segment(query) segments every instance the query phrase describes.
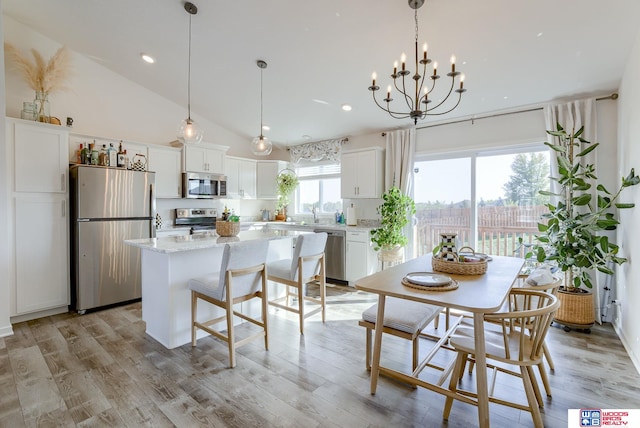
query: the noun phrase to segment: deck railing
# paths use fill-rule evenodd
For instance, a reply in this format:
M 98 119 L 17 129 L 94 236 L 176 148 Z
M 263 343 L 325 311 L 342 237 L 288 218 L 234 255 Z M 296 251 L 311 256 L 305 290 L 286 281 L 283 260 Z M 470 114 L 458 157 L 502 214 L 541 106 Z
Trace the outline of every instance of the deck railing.
M 522 237 L 524 243 L 532 243 L 538 231 L 537 226 L 542 214 L 549 211 L 546 206 L 530 206 L 526 207 L 510 206 L 478 207 L 478 239 L 475 244 L 471 242 L 470 213 L 470 208 L 419 209 L 416 214 L 417 222 L 415 237 L 415 248 L 418 256 L 430 253 L 439 242 L 441 233 L 457 233 L 458 247 L 467 246 L 473 247 L 475 251 L 487 254 L 509 256 L 524 256 L 518 239 Z

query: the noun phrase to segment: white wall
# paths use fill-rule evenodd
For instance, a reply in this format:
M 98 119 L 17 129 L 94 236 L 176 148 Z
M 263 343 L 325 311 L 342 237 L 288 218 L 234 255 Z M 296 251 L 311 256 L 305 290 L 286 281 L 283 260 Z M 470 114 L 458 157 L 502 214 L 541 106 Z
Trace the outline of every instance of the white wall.
M 9 240 L 5 238 L 9 236 L 8 213 L 8 179 L 7 175 L 8 167 L 6 136 L 6 125 L 4 120 L 0 120 L 0 170 L 3 174 L 0 174 L 0 236 L 5 237 L 4 239 L 0 239 L 0 337 L 12 334 L 12 329 L 9 317 L 10 313 L 9 296 L 9 271 L 8 267 L 9 253 Z M 4 55 L 0 59 L 0 111 L 3 111 L 5 107 L 5 88 Z M 3 19 L 0 15 L 0 28 L 3 28 Z M 0 43 L 4 37 L 0 33 Z M 0 11 L 2 8 L 2 0 L 0 0 Z
M 636 367 L 640 372 L 640 313 L 638 309 L 640 302 L 640 185 L 628 189 L 621 198 L 625 202 L 632 202 L 636 204 L 636 208 L 621 211 L 621 225 L 618 229 L 618 242 L 621 247 L 621 255 L 628 258 L 628 262 L 618 269 L 618 276 L 616 286 L 616 295 L 621 304 L 615 310 L 614 326 Z M 618 167 L 615 173 L 619 176 L 626 175 L 632 167 L 636 167 L 636 173 L 640 173 L 640 83 L 638 79 L 640 72 L 640 32 L 627 64 L 620 88 L 618 123 Z
M 86 57 L 72 52 L 72 74 L 68 84 L 69 89 L 51 94 L 50 98 L 51 114 L 66 124 L 66 116 L 74 119 L 72 132 L 76 133 L 155 144 L 166 144 L 176 139 L 176 130 L 181 120 L 186 117 L 186 105 L 178 105 L 128 80 Z M 3 32 L 6 41 L 12 44 L 26 56 L 30 56 L 30 48 L 36 48 L 46 59 L 55 53 L 61 45 L 7 16 L 4 16 Z M 235 134 L 214 123 L 205 120 L 192 110 L 192 116 L 204 129 L 204 141 L 230 147 L 228 154 L 253 158 L 250 151 L 250 139 Z M 23 101 L 33 101 L 34 93 L 26 84 L 18 72 L 9 66 L 6 71 L 6 115 L 19 118 Z M 275 149 L 270 158 L 279 159 L 284 153 Z

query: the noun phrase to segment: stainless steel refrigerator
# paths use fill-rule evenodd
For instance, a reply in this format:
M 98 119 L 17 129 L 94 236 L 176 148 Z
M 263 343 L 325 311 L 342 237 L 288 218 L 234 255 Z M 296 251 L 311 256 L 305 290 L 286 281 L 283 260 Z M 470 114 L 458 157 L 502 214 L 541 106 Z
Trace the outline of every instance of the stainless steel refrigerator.
M 155 198 L 154 193 L 155 173 L 135 171 L 117 168 L 77 165 L 70 167 L 71 237 L 72 268 L 71 281 L 71 308 L 83 314 L 88 309 L 96 308 L 141 298 L 141 257 L 139 249 L 125 245 L 123 240 L 130 239 L 155 237 Z

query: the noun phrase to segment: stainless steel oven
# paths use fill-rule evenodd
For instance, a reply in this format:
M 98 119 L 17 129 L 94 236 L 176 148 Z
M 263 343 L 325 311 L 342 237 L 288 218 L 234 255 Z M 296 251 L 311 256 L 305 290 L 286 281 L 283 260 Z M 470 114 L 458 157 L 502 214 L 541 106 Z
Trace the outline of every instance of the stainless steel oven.
M 175 210 L 176 214 L 175 221 L 175 226 L 191 226 L 190 233 L 192 235 L 209 234 L 215 233 L 217 213 L 217 209 L 213 208 L 179 208 Z
M 219 174 L 212 174 L 192 172 L 185 172 L 183 175 L 183 198 L 200 199 L 209 199 L 226 196 L 226 176 Z

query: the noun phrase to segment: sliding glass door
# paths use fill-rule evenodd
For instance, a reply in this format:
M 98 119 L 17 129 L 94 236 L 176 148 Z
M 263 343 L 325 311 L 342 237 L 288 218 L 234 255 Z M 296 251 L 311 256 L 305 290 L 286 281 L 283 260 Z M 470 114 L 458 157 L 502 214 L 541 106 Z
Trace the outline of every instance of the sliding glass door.
M 539 194 L 540 190 L 549 190 L 549 155 L 545 147 L 541 144 L 517 150 L 485 151 L 447 157 L 437 157 L 418 156 L 414 168 L 415 188 L 414 196 L 417 208 L 414 241 L 415 257 L 428 253 L 440 242 L 440 233 L 457 233 L 458 246 L 469 246 L 480 252 L 493 255 L 522 256 L 527 245 L 523 249 L 518 242 L 521 237 L 526 245 L 532 242 L 542 213 L 546 211 L 547 200 Z

